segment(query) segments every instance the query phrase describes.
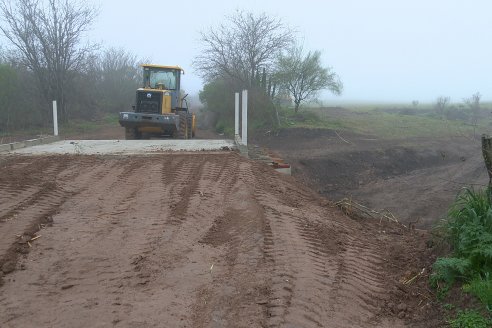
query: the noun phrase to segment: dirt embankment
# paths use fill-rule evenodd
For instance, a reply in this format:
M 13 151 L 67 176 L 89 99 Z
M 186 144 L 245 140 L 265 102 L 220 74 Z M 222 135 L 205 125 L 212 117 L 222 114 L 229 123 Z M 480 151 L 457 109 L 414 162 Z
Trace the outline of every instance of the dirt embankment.
M 277 174 L 265 165 L 245 160 L 231 152 L 193 154 L 169 154 L 140 157 L 68 156 L 33 157 L 25 156 L 0 156 L 0 265 L 5 273 L 0 291 L 0 326 L 5 327 L 383 327 L 439 327 L 438 313 L 425 287 L 427 275 L 419 276 L 409 284 L 403 283 L 416 275 L 432 261 L 425 245 L 425 234 L 384 222 L 353 220 L 292 178 Z M 30 230 L 34 225 L 42 229 L 35 234 Z
M 256 139 L 255 142 L 276 152 L 293 165 L 293 176 L 332 200 L 348 197 L 378 210 L 386 209 L 390 211 L 404 223 L 414 222 L 418 220 L 417 227 L 428 228 L 444 215 L 461 188 L 468 186 L 485 186 L 488 180 L 480 149 L 480 141 L 462 137 L 431 139 L 418 138 L 401 140 L 380 140 L 373 137 L 346 133 L 341 135 L 333 130 L 300 129 L 285 129 L 277 136 L 264 136 Z

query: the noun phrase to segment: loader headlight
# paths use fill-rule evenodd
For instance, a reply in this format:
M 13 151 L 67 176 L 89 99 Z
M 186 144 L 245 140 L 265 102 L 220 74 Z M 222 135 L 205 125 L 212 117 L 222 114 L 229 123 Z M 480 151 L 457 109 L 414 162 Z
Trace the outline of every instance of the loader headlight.
M 128 119 L 129 115 L 128 117 L 128 114 L 123 114 L 123 119 Z

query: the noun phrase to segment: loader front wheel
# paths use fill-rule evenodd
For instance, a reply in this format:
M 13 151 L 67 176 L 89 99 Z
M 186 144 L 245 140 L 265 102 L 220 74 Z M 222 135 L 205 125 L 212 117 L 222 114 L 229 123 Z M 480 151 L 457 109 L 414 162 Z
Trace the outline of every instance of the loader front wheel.
M 188 113 L 182 111 L 178 113 L 179 117 L 179 127 L 178 132 L 177 134 L 179 139 L 188 139 L 188 122 L 187 117 Z

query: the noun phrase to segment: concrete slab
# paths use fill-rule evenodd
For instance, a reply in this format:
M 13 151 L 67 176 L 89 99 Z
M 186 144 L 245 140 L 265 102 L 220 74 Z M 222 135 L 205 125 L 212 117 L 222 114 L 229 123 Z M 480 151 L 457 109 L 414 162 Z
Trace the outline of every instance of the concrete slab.
M 59 136 L 45 136 L 47 137 L 43 137 L 36 139 L 31 139 L 18 142 L 15 142 L 7 144 L 0 144 L 0 152 L 5 152 L 33 146 L 42 144 L 51 143 L 59 140 Z
M 25 148 L 26 147 L 26 143 L 24 142 L 14 142 L 16 143 L 11 143 L 11 146 L 12 150 L 16 150 L 21 148 Z
M 11 144 L 0 144 L 0 152 L 7 152 L 11 150 L 12 149 Z
M 43 144 L 43 140 L 41 139 L 28 139 L 30 140 L 25 140 L 24 143 L 26 147 L 29 147 L 37 145 Z
M 10 153 L 17 154 L 42 155 L 51 154 L 101 154 L 119 155 L 142 154 L 152 154 L 164 152 L 181 151 L 210 151 L 227 149 L 235 149 L 236 147 L 233 140 L 176 140 L 171 140 L 72 140 L 67 140 L 15 150 Z

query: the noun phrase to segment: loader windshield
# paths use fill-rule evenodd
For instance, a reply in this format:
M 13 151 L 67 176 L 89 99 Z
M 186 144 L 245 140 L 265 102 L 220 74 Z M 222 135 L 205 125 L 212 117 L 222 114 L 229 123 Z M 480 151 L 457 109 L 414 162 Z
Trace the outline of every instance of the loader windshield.
M 177 79 L 178 77 L 178 72 L 175 70 L 166 69 L 150 68 L 145 67 L 144 72 L 144 87 L 151 88 L 169 90 L 176 90 Z

